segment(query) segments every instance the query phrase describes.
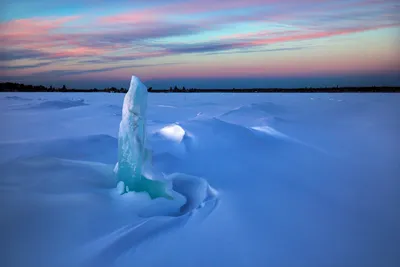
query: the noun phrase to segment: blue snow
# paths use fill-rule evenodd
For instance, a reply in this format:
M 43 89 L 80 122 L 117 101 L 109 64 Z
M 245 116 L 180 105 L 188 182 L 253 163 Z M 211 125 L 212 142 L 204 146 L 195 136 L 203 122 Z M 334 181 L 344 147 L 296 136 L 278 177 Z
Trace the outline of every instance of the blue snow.
M 0 239 L 0 266 L 65 267 L 88 267 L 169 266 L 182 267 L 225 266 L 236 267 L 246 266 L 264 267 L 374 266 L 400 267 L 400 163 L 400 94 L 178 94 L 145 94 L 143 85 L 133 78 L 131 91 L 128 95 L 101 93 L 0 93 L 0 102 Z M 154 180 L 165 183 L 173 200 L 163 197 L 163 185 L 150 195 Z M 116 183 L 120 180 L 127 184 L 130 191 L 121 194 Z M 116 162 L 125 167 L 118 172 L 113 172 Z M 142 187 L 137 187 L 137 181 L 152 181 Z

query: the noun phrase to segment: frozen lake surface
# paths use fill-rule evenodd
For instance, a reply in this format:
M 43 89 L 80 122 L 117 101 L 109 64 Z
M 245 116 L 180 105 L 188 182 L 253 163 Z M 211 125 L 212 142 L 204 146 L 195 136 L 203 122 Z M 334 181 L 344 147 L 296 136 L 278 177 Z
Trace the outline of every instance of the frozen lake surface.
M 400 94 L 150 94 L 148 106 L 148 136 L 152 151 L 154 171 L 161 174 L 183 173 L 202 178 L 218 192 L 218 205 L 206 205 L 180 215 L 164 214 L 176 203 L 163 199 L 150 200 L 146 194 L 118 195 L 113 169 L 118 155 L 117 137 L 124 95 L 96 93 L 1 93 L 0 98 L 0 210 L 0 266 L 60 267 L 75 266 L 105 267 L 114 266 L 233 266 L 319 266 L 400 266 L 400 139 Z M 197 187 L 186 188 L 196 202 Z

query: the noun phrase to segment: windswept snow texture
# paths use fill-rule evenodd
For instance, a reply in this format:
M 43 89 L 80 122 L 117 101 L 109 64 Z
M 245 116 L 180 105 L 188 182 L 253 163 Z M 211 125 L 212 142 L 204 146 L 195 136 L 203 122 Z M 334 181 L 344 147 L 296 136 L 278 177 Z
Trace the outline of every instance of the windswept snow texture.
M 151 148 L 153 172 L 171 180 L 173 190 L 182 194 L 173 201 L 163 198 L 152 199 L 144 192 L 119 195 L 114 169 L 118 156 L 118 133 L 124 94 L 5 93 L 0 95 L 0 211 L 0 266 L 15 267 L 41 267 L 180 266 L 184 267 L 225 266 L 295 267 L 346 266 L 400 267 L 400 139 L 400 94 L 149 94 L 147 113 L 148 144 Z

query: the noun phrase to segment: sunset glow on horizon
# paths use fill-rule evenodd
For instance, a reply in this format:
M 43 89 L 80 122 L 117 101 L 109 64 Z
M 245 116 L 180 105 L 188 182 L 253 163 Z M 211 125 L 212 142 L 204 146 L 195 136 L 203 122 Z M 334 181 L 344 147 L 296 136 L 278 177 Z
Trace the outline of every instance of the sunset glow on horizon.
M 228 79 L 240 79 L 249 87 L 258 86 L 252 79 L 263 79 L 265 87 L 278 85 L 271 82 L 277 79 L 307 79 L 309 86 L 322 86 L 317 77 L 335 77 L 334 83 L 345 86 L 349 76 L 376 78 L 359 85 L 400 85 L 400 22 L 399 18 L 400 4 L 394 0 L 329 0 L 325 1 L 307 0 L 302 1 L 248 0 L 215 1 L 207 0 L 136 1 L 118 0 L 106 3 L 97 0 L 65 1 L 39 0 L 34 2 L 29 0 L 16 0 L 3 3 L 0 26 L 0 78 L 2 82 L 7 81 L 49 85 L 65 84 L 83 88 L 87 87 L 124 86 L 129 80 L 131 75 L 139 76 L 150 85 L 167 88 L 172 85 L 167 81 L 182 82 L 187 86 L 209 87 L 232 87 L 236 83 Z M 213 80 L 226 78 L 226 82 L 216 84 Z M 278 84 L 283 87 L 292 85 L 283 81 Z

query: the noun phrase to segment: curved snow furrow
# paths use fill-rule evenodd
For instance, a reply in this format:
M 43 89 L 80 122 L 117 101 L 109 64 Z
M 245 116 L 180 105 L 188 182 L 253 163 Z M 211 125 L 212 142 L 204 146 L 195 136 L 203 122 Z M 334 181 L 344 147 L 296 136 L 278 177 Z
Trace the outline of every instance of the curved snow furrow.
M 192 217 L 196 217 L 197 221 L 205 218 L 218 206 L 219 200 L 217 196 L 217 192 L 207 184 L 205 180 L 181 174 L 175 174 L 170 177 L 173 183 L 173 189 L 185 196 L 186 202 L 178 212 L 168 212 L 164 214 L 160 213 L 151 214 L 152 206 L 145 206 L 137 215 L 147 218 L 135 223 L 123 226 L 113 232 L 99 238 L 91 242 L 82 248 L 79 253 L 83 254 L 85 259 L 86 266 L 108 266 L 116 261 L 122 255 L 128 252 L 132 253 L 143 243 L 158 236 L 167 232 L 172 231 L 189 223 Z M 202 185 L 202 190 L 199 191 L 199 181 Z
M 169 217 L 159 218 L 155 218 L 155 217 L 147 219 L 138 224 L 132 224 L 124 226 L 105 236 L 88 244 L 82 249 L 78 253 L 82 254 L 83 262 L 84 266 L 90 267 L 107 266 L 112 266 L 119 257 L 125 253 L 134 251 L 140 244 L 161 234 L 175 229 L 186 224 L 191 215 L 187 214 L 174 218 Z
M 68 160 L 49 157 L 37 157 L 26 159 L 16 160 L 0 166 L 2 173 L 2 178 L 0 182 L 0 191 L 8 200 L 7 207 L 11 209 L 24 203 L 24 209 L 28 212 L 36 213 L 43 211 L 45 215 L 37 217 L 37 222 L 30 227 L 39 233 L 42 227 L 47 227 L 47 234 L 52 233 L 52 225 L 56 219 L 55 216 L 61 216 L 64 220 L 56 224 L 66 233 L 74 232 L 78 236 L 83 235 L 89 243 L 84 247 L 79 246 L 77 251 L 75 245 L 65 245 L 66 254 L 73 253 L 73 259 L 67 257 L 71 266 L 84 262 L 85 266 L 111 266 L 118 257 L 125 253 L 134 249 L 147 240 L 176 228 L 187 222 L 195 214 L 201 214 L 202 219 L 206 217 L 217 207 L 218 199 L 216 191 L 208 185 L 207 180 L 178 173 L 166 177 L 172 184 L 172 189 L 176 192 L 174 201 L 163 199 L 152 200 L 144 193 L 131 192 L 122 196 L 118 195 L 115 188 L 115 179 L 111 165 L 77 160 Z M 45 242 L 45 251 L 52 252 L 51 242 Z M 75 214 L 66 221 L 64 214 Z M 61 236 L 59 242 L 69 237 Z M 125 227 L 119 226 L 126 221 Z M 45 256 L 37 254 L 38 258 Z

